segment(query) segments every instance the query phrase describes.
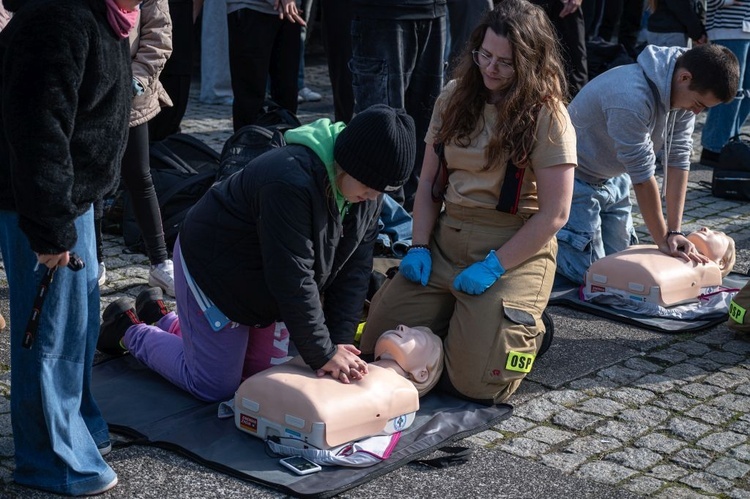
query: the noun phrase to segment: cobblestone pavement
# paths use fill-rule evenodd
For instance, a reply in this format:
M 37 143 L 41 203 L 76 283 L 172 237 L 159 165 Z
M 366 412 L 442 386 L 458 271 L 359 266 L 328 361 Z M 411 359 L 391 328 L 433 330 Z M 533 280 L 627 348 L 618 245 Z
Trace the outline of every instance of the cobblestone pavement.
M 717 497 L 750 498 L 750 342 L 734 336 L 724 325 L 696 334 L 666 334 L 649 332 L 558 307 L 550 307 L 556 324 L 556 342 L 510 402 L 515 406 L 514 415 L 502 424 L 462 441 L 484 454 L 490 453 L 498 468 L 518 457 L 531 466 L 541 464 L 561 474 L 597 484 L 620 493 L 669 498 Z M 750 261 L 750 235 L 746 229 L 750 214 L 750 204 L 713 198 L 707 185 L 711 171 L 696 165 L 690 179 L 684 229 L 691 230 L 704 225 L 724 230 L 736 239 L 739 257 L 735 270 L 746 272 Z M 166 468 L 166 473 L 199 475 L 193 488 L 181 489 L 180 497 L 232 497 L 268 495 L 270 490 L 226 477 L 159 450 L 146 456 L 140 467 Z M 102 308 L 120 296 L 136 296 L 146 286 L 148 267 L 144 255 L 124 253 L 119 236 L 107 235 L 105 253 L 109 281 L 102 288 Z M 0 496 L 47 497 L 12 484 L 13 448 L 9 410 L 9 358 L 7 330 L 0 337 L 0 454 Z M 218 150 L 231 132 L 231 107 L 199 104 L 195 88 L 182 131 L 193 133 Z M 127 462 L 129 449 L 115 449 L 112 462 L 122 482 L 110 495 L 114 497 L 164 497 L 147 486 L 136 485 L 136 473 Z M 323 102 L 301 104 L 299 114 L 303 122 L 330 115 L 332 105 L 323 65 L 308 63 L 308 85 L 325 94 Z M 390 496 L 391 492 L 382 492 L 384 480 L 380 479 L 345 494 L 350 497 Z M 0 276 L 0 308 L 7 319 L 7 285 L 3 272 Z M 416 496 L 436 495 L 427 482 Z M 641 236 L 645 236 L 640 217 L 635 217 Z M 695 132 L 697 146 L 701 124 Z

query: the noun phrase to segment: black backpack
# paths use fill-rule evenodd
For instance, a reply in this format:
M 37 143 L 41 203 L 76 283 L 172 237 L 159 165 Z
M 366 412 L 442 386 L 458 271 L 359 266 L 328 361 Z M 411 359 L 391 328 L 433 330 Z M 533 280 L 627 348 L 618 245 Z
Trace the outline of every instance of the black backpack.
M 712 196 L 730 199 L 750 200 L 750 140 L 750 134 L 740 134 L 731 138 L 720 152 L 719 159 L 713 170 L 711 184 Z
M 198 138 L 192 135 L 184 133 L 176 133 L 160 141 L 151 142 L 149 149 L 150 163 L 150 168 L 159 170 L 170 169 L 192 172 L 200 172 L 209 169 L 215 170 L 219 155 L 216 151 Z
M 187 212 L 208 190 L 214 184 L 219 166 L 219 154 L 199 139 L 187 134 L 179 133 L 170 136 L 161 141 L 151 143 L 149 152 L 152 177 L 159 204 L 167 248 L 171 252 L 180 228 Z M 129 192 L 123 191 L 123 207 L 122 232 L 125 245 L 132 251 L 145 252 L 145 247 L 135 218 Z
M 222 180 L 241 170 L 251 161 L 262 154 L 274 148 L 285 146 L 286 142 L 283 135 L 287 130 L 298 127 L 302 124 L 293 113 L 267 100 L 266 110 L 259 118 L 256 123 L 242 127 L 229 138 L 224 145 L 220 157 L 220 164 L 217 176 L 217 182 Z

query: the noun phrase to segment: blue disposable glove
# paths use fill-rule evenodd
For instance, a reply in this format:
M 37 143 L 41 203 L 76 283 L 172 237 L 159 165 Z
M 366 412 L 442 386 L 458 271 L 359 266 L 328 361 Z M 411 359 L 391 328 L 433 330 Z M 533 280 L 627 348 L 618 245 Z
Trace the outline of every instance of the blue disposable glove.
M 495 251 L 491 251 L 483 261 L 474 263 L 462 271 L 455 279 L 453 284 L 455 289 L 473 295 L 477 295 L 481 294 L 494 284 L 496 280 L 504 274 L 505 270 L 496 255 Z
M 427 285 L 431 271 L 432 262 L 431 261 L 431 253 L 429 249 L 421 247 L 416 248 L 411 248 L 403 258 L 399 267 L 399 271 L 407 280 L 417 283 L 421 283 L 423 287 Z

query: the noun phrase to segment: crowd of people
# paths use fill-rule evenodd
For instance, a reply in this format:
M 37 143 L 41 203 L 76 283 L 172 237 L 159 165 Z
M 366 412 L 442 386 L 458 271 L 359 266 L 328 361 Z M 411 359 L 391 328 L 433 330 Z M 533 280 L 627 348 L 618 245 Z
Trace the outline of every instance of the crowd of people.
M 90 391 L 95 349 L 111 355 L 129 354 L 201 401 L 220 401 L 231 397 L 242 381 L 279 358 L 277 335 L 283 331 L 312 372 L 350 385 L 366 377 L 379 336 L 402 325 L 427 327 L 442 340 L 444 367 L 434 385 L 448 393 L 487 405 L 507 401 L 530 371 L 546 333 L 542 319 L 556 274 L 580 283 L 592 263 L 637 244 L 631 213 L 631 188 L 658 253 L 684 265 L 686 274 L 699 265 L 733 262 L 733 243 L 709 252 L 705 238 L 681 232 L 696 114 L 710 108 L 702 139 L 702 162 L 710 163 L 750 113 L 744 76 L 750 45 L 747 4 L 708 0 L 704 19 L 690 0 L 652 0 L 646 33 L 652 45 L 638 48 L 633 26 L 636 0 L 607 0 L 582 8 L 580 0 L 321 0 L 319 7 L 336 119 L 324 118 L 284 133 L 287 145 L 260 156 L 236 174 L 214 185 L 187 215 L 174 248 L 167 248 L 148 161 L 148 144 L 178 131 L 190 84 L 190 36 L 203 9 L 204 50 L 215 56 L 203 61 L 201 100 L 230 105 L 235 130 L 257 121 L 267 97 L 294 113 L 300 103 L 321 97 L 304 85 L 304 44 L 314 2 L 294 0 L 228 0 L 224 2 L 161 0 L 2 0 L 10 13 L 0 34 L 0 243 L 10 291 L 12 418 L 17 484 L 68 495 L 95 495 L 115 487 L 118 477 L 103 458 L 111 449 L 107 426 Z M 135 300 L 119 299 L 102 310 L 98 284 L 107 278 L 102 265 L 99 205 L 121 177 L 132 198 L 151 266 L 147 288 Z M 360 343 L 354 343 L 369 286 L 384 194 L 413 214 L 412 242 L 397 272 L 374 295 Z M 587 81 L 586 41 L 596 37 L 618 39 L 636 59 Z M 179 314 L 164 306 L 163 292 L 175 297 Z M 24 329 L 33 308 L 38 319 L 34 330 Z M 664 178 L 661 194 L 655 173 L 660 167 Z M 46 302 L 39 310 L 39 282 Z

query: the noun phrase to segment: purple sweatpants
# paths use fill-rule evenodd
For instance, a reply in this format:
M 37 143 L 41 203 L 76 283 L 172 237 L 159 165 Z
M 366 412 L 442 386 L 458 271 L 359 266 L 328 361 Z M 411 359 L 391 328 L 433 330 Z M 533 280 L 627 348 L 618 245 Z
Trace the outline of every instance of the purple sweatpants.
M 140 324 L 129 328 L 124 336 L 123 343 L 135 358 L 174 384 L 204 401 L 222 401 L 232 398 L 241 381 L 251 327 L 231 322 L 220 331 L 214 331 L 208 323 L 187 284 L 182 267 L 182 258 L 178 239 L 174 249 L 174 270 L 176 301 L 179 314 L 170 313 L 153 325 Z

